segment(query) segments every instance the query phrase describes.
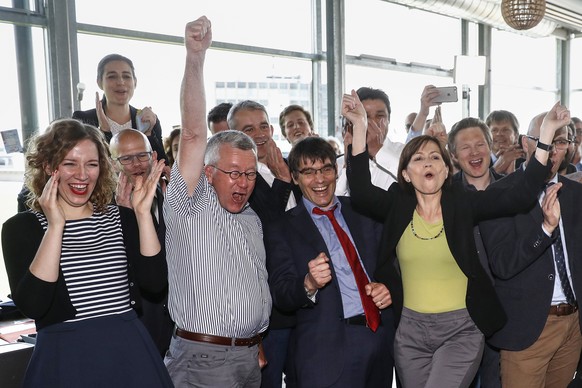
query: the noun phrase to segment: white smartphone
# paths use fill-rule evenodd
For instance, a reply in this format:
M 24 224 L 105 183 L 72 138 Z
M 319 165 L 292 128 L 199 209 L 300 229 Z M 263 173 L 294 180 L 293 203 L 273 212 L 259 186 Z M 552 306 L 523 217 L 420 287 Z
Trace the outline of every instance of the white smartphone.
M 458 100 L 457 86 L 452 86 L 450 87 L 441 87 L 435 88 L 439 91 L 439 95 L 432 101 L 441 103 L 446 102 L 457 102 Z

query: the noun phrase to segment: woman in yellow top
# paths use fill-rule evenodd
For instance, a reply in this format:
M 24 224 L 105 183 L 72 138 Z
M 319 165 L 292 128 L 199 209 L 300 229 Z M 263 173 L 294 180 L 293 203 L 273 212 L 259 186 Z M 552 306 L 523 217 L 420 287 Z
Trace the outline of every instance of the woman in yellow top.
M 353 143 L 346 162 L 352 200 L 355 208 L 385 224 L 375 278 L 390 289 L 397 325 L 394 352 L 396 368 L 404 387 L 468 387 L 477 371 L 484 346 L 484 338 L 503 327 L 506 317 L 492 285 L 479 261 L 473 237 L 473 225 L 481 220 L 510 215 L 533 206 L 549 170 L 547 166 L 548 152 L 555 130 L 567 124 L 570 119 L 570 112 L 558 102 L 545 117 L 535 157 L 526 170 L 522 169 L 504 180 L 504 184 L 490 186 L 487 191 L 467 192 L 461 185 L 451 184 L 452 168 L 449 154 L 435 137 L 421 136 L 410 141 L 402 151 L 399 165 L 398 182 L 391 185 L 387 191 L 371 185 L 366 146 L 367 119 L 365 111 L 354 90 L 350 95 L 343 95 L 342 114 L 353 124 Z M 552 187 L 548 195 L 556 196 L 560 187 Z

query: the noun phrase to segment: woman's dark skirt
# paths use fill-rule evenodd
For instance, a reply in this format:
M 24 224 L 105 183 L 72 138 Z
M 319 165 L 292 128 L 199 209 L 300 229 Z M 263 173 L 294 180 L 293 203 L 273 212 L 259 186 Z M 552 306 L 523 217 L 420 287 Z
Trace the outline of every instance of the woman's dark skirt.
M 38 331 L 36 345 L 26 373 L 24 387 L 62 388 L 77 387 L 141 387 L 174 387 L 162 360 L 149 335 L 134 311 L 121 314 L 89 319 L 77 322 L 54 324 Z

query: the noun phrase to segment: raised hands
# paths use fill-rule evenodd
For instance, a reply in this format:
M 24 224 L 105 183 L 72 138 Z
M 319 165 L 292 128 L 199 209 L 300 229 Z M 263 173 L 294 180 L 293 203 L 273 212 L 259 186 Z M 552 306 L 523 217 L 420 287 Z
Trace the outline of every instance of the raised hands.
M 102 131 L 106 132 L 110 132 L 111 131 L 107 117 L 104 111 L 99 92 L 96 92 L 95 97 L 96 112 L 98 120 L 99 127 Z
M 203 52 L 211 46 L 212 36 L 211 23 L 209 19 L 202 15 L 200 18 L 187 24 L 185 30 L 185 45 L 188 53 L 194 53 Z
M 570 123 L 571 117 L 569 109 L 562 105 L 558 101 L 544 117 L 541 125 L 540 132 L 539 143 L 546 145 L 551 145 L 556 131 L 561 128 L 562 128 Z M 536 146 L 535 157 L 541 164 L 545 165 L 549 156 L 549 152 Z
M 148 177 L 139 176 L 135 178 L 135 185 L 134 185 L 130 200 L 131 206 L 137 215 L 144 214 L 150 214 L 151 207 L 156 190 L 158 182 L 165 166 L 164 161 L 153 160 L 151 171 Z
M 289 183 L 291 182 L 291 174 L 288 165 L 286 164 L 281 151 L 277 146 L 275 142 L 272 138 L 269 138 L 265 144 L 266 148 L 266 153 L 264 162 L 276 178 L 282 181 Z
M 421 96 L 420 100 L 421 104 L 420 109 L 413 123 L 411 130 L 414 130 L 414 132 L 421 132 L 423 129 L 426 121 L 430 112 L 430 107 L 440 105 L 440 103 L 434 101 L 439 95 L 438 89 L 433 85 L 426 85 L 423 90 Z M 437 114 L 435 111 L 435 116 Z
M 40 205 L 50 227 L 64 227 L 66 219 L 64 212 L 58 201 L 58 186 L 60 178 L 60 174 L 58 170 L 55 170 L 51 175 L 44 188 L 42 193 L 38 199 Z
M 545 144 L 550 144 L 553 139 L 555 131 L 569 124 L 571 119 L 570 112 L 568 108 L 560 104 L 559 100 L 545 116 L 542 123 L 540 131 L 540 140 Z
M 525 154 L 520 144 L 514 144 L 507 147 L 501 146 L 496 156 L 499 157 L 498 158 L 493 167 L 497 173 L 505 175 L 515 171 L 515 161 L 519 158 L 524 158 Z
M 561 212 L 560 204 L 558 200 L 558 193 L 563 183 L 557 183 L 547 188 L 544 198 L 542 201 L 541 206 L 543 213 L 543 227 L 548 233 L 552 233 L 558 227 L 560 218 Z
M 142 123 L 143 128 L 139 128 L 140 125 L 138 121 L 138 127 L 137 129 L 144 133 L 146 136 L 150 136 L 155 125 L 157 117 L 150 107 L 144 107 L 143 109 L 139 110 L 137 114 Z
M 366 140 L 368 148 L 368 151 L 371 157 L 374 157 L 377 153 L 382 147 L 387 134 L 385 129 L 387 128 L 386 119 L 382 118 L 379 123 L 373 120 L 368 120 L 367 135 Z
M 366 147 L 366 136 L 368 125 L 367 114 L 355 90 L 351 90 L 351 94 L 344 94 L 342 100 L 342 115 L 351 122 L 353 126 L 352 143 L 352 154 L 355 155 L 365 151 Z

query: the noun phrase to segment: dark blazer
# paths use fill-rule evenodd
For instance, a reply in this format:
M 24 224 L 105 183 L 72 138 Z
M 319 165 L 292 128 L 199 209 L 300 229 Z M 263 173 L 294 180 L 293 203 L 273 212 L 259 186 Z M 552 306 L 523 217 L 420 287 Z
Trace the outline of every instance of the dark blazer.
M 162 137 L 162 131 L 159 119 L 156 116 L 156 122 L 148 139 L 149 140 L 153 151 L 157 151 L 158 160 L 164 159 L 168 165 L 169 163 L 167 156 L 165 152 Z M 99 124 L 96 109 L 91 109 L 84 111 L 77 111 L 73 112 L 72 118 L 80 121 L 86 124 L 92 125 L 99 128 Z M 136 129 L 137 125 L 136 121 L 137 109 L 130 105 L 130 117 L 131 115 L 132 128 Z M 110 142 L 113 135 L 111 131 L 107 132 L 103 131 L 108 144 Z M 106 102 L 103 98 L 102 104 L 104 111 L 106 107 Z
M 529 209 L 536 202 L 536 194 L 542 186 L 549 169 L 535 160 L 524 174 L 523 169 L 516 172 L 518 180 L 513 189 L 496 188 L 494 184 L 484 191 L 469 192 L 460 185 L 445 184 L 442 189 L 441 206 L 446 237 L 449 248 L 455 260 L 468 279 L 466 304 L 469 313 L 477 327 L 488 337 L 504 325 L 506 317 L 500 302 L 496 295 L 490 279 L 480 263 L 473 234 L 473 227 L 479 221 L 502 216 Z M 411 221 L 417 202 L 415 194 L 403 190 L 398 183 L 393 183 L 387 191 L 372 185 L 368 164 L 369 160 L 367 151 L 353 157 L 349 152 L 347 171 L 354 207 L 368 215 L 385 223 L 377 268 L 375 274 L 376 279 L 386 284 L 391 293 L 396 316 L 398 322 L 403 305 L 403 294 L 402 281 L 396 253 L 396 247 L 403 233 Z
M 140 288 L 141 296 L 141 308 L 138 312 L 139 317 L 151 336 L 162 357 L 164 356 L 169 347 L 174 328 L 174 323 L 171 318 L 167 307 L 168 295 L 168 285 L 160 292 L 153 292 Z M 162 249 L 161 254 L 165 263 L 167 263 L 166 258 L 165 241 L 166 227 L 163 215 L 163 208 L 164 194 L 159 184 L 156 189 L 156 196 L 153 201 L 156 201 L 158 220 L 154 214 L 152 214 L 155 227 Z
M 340 292 L 334 271 L 330 283 L 318 291 L 315 304 L 307 297 L 304 287 L 304 278 L 308 271 L 308 262 L 313 259 L 321 252 L 329 253 L 322 236 L 308 213 L 301 199 L 297 206 L 289 211 L 280 219 L 265 229 L 266 235 L 267 265 L 270 276 L 269 281 L 274 304 L 283 311 L 296 311 L 297 323 L 291 345 L 296 377 L 300 387 L 326 387 L 336 383 L 345 368 L 350 365 L 350 350 L 346 345 L 348 330 L 347 325 L 343 320 L 344 316 Z M 375 268 L 381 229 L 381 225 L 353 211 L 348 197 L 339 197 L 344 217 L 366 270 L 371 276 Z M 372 333 L 366 342 L 361 343 L 362 347 L 374 348 L 380 345 L 382 350 L 377 358 L 384 357 L 384 365 L 390 379 L 392 366 L 391 349 L 394 332 L 392 308 L 382 310 L 382 325 L 376 333 Z M 389 386 L 390 380 L 383 385 L 369 384 L 373 387 Z
M 249 199 L 249 205 L 259 217 L 264 229 L 268 228 L 269 223 L 274 221 L 283 216 L 289 199 L 292 188 L 292 184 L 276 179 L 271 187 L 261 175 L 257 173 L 257 177 L 254 190 Z M 269 325 L 270 329 L 292 328 L 295 324 L 295 317 L 293 313 L 286 313 L 281 311 L 273 304 Z
M 493 345 L 503 349 L 517 351 L 529 347 L 537 340 L 545 325 L 553 293 L 554 281 L 559 278 L 555 271 L 551 245 L 558 235 L 555 230 L 550 238 L 542 230 L 543 215 L 540 205 L 536 204 L 532 210 L 525 214 L 485 222 L 480 225 L 482 235 L 495 279 L 495 288 L 508 316 L 508 323 L 488 341 Z M 574 291 L 579 299 L 582 294 L 582 225 L 582 185 L 559 175 L 558 180 L 564 184 L 559 193 L 559 199 L 569 264 L 572 277 Z

